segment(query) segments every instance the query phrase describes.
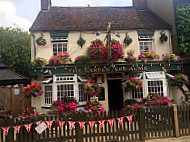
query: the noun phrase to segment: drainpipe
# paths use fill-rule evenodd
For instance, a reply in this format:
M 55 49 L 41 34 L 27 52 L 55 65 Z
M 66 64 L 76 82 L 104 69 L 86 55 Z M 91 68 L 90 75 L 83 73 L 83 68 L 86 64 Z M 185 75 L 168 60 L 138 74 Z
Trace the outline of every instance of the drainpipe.
M 34 51 L 34 59 L 36 59 L 36 48 L 35 39 L 35 35 L 33 34 L 31 34 L 33 39 L 33 43 Z

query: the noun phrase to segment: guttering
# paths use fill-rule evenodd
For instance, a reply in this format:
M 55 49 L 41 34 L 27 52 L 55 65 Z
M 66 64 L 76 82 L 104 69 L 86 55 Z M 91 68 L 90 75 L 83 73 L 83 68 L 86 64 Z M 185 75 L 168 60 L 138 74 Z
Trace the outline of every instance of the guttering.
M 34 59 L 36 59 L 36 48 L 35 39 L 35 35 L 32 33 L 31 33 L 33 40 L 34 53 Z

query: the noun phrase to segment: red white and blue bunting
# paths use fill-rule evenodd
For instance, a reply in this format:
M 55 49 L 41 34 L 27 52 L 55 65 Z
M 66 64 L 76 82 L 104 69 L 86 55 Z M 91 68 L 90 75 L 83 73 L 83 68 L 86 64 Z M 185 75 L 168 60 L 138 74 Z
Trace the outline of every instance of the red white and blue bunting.
M 134 116 L 136 115 L 132 115 L 128 116 L 122 117 L 111 119 L 105 120 L 89 121 L 63 121 L 55 120 L 45 121 L 45 124 L 46 124 L 48 129 L 51 130 L 51 129 L 53 122 L 58 123 L 58 124 L 61 130 L 62 129 L 66 122 L 67 123 L 69 124 L 69 129 L 72 130 L 77 122 L 80 126 L 80 129 L 83 129 L 87 123 L 88 123 L 91 129 L 93 129 L 96 123 L 99 123 L 101 129 L 102 128 L 105 126 L 105 122 L 107 121 L 110 126 L 113 127 L 115 121 L 116 119 L 121 126 L 122 126 L 123 122 L 123 119 L 126 118 L 130 124 L 132 124 L 133 116 Z M 23 125 L 26 129 L 28 133 L 30 133 L 32 124 L 36 124 L 38 128 L 42 123 L 44 123 L 43 121 L 36 121 L 38 122 L 26 124 L 13 126 L 5 127 L 0 127 L 0 129 L 2 129 L 5 135 L 6 136 L 7 136 L 10 129 L 10 128 L 14 128 L 14 129 L 16 132 L 16 134 L 19 134 L 21 128 Z

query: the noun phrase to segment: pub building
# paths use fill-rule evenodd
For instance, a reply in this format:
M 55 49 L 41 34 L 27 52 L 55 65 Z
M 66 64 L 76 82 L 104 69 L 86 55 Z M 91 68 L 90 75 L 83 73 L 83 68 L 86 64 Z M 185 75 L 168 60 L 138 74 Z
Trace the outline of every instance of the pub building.
M 73 63 L 57 65 L 49 64 L 42 69 L 34 69 L 29 72 L 32 77 L 32 82 L 37 82 L 42 84 L 44 94 L 41 96 L 32 98 L 32 106 L 37 108 L 37 111 L 41 112 L 45 112 L 49 110 L 53 100 L 61 99 L 64 96 L 74 97 L 79 101 L 79 106 L 84 107 L 88 100 L 88 97 L 84 90 L 83 85 L 89 78 L 90 74 L 96 82 L 101 85 L 101 91 L 98 96 L 98 101 L 103 105 L 106 110 L 120 110 L 123 106 L 125 99 L 135 99 L 139 101 L 141 98 L 145 97 L 150 93 L 159 93 L 160 95 L 167 96 L 176 103 L 180 103 L 180 101 L 184 100 L 182 92 L 177 87 L 168 85 L 168 79 L 174 76 L 170 74 L 181 72 L 182 66 L 182 62 L 168 62 L 162 60 L 162 54 L 172 54 L 171 33 L 171 26 L 162 19 L 146 8 L 146 2 L 133 0 L 133 6 L 125 7 L 60 7 L 51 5 L 51 0 L 41 0 L 41 9 L 30 30 L 32 42 L 31 47 L 31 57 L 32 61 L 38 57 L 46 59 L 47 61 L 54 55 L 65 52 L 69 53 Z M 75 64 L 74 61 L 77 56 L 85 55 L 92 40 L 101 39 L 109 52 L 109 44 L 111 39 L 115 39 L 121 43 L 125 58 L 127 51 L 134 50 L 134 55 L 138 60 L 138 56 L 143 52 L 148 51 L 154 51 L 160 58 L 156 60 L 144 62 L 140 60 L 130 63 L 123 60 L 113 61 L 108 60 L 103 62 L 96 62 L 89 64 Z M 122 90 L 122 79 L 127 77 L 134 77 L 140 79 L 143 83 L 142 88 L 131 90 L 126 92 Z M 44 45 L 38 45 L 35 40 L 42 35 L 46 42 Z M 81 36 L 87 42 L 82 46 L 80 46 L 76 43 Z M 164 32 L 168 39 L 164 42 L 160 40 L 161 33 Z M 129 36 L 132 40 L 130 44 L 126 45 L 123 40 Z

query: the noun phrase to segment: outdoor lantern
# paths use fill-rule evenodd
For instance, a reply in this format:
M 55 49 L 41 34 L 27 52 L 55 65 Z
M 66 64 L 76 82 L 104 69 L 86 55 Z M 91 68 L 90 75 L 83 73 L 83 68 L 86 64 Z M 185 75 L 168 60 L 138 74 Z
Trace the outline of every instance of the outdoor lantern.
M 96 78 L 96 82 L 99 84 L 100 84 L 104 81 L 102 81 L 103 77 L 102 75 L 98 75 Z

